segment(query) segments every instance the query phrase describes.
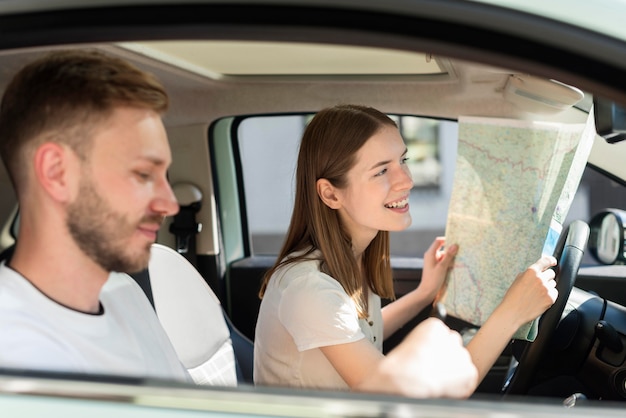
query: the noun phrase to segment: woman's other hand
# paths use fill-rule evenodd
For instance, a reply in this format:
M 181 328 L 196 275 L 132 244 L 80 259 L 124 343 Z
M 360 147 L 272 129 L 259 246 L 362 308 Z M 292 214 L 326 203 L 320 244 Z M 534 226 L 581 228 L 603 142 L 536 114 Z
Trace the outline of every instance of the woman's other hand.
M 453 267 L 454 259 L 458 251 L 458 246 L 454 244 L 445 249 L 445 237 L 437 237 L 424 255 L 424 266 L 421 281 L 418 289 L 424 299 L 433 300 L 440 290 L 446 279 L 449 269 Z

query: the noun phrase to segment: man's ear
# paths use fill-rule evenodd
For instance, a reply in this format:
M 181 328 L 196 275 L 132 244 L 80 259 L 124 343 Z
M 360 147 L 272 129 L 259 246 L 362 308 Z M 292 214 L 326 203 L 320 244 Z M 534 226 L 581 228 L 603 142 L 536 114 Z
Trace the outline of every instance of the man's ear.
M 341 207 L 341 203 L 335 187 L 326 179 L 322 178 L 316 181 L 317 193 L 320 198 L 329 208 L 334 209 L 338 209 Z
M 68 174 L 69 166 L 71 163 L 68 159 L 70 158 L 69 151 L 67 148 L 60 144 L 52 142 L 46 142 L 37 147 L 34 156 L 34 171 L 36 180 L 40 185 L 42 189 L 46 191 L 49 196 L 56 200 L 64 202 L 68 201 L 71 196 L 71 192 Z

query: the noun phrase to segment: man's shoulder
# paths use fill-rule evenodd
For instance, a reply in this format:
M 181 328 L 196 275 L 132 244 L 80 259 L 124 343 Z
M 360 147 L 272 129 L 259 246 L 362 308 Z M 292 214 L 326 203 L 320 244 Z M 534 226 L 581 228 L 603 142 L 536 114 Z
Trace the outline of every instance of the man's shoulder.
M 33 294 L 38 292 L 34 286 L 20 274 L 2 262 L 0 265 L 0 300 L 8 298 L 24 298 L 26 294 Z M 7 307 L 5 299 L 0 305 L 0 311 L 3 307 Z
M 0 262 L 0 277 L 13 277 L 16 275 L 20 276 L 19 275 L 16 271 L 7 266 L 5 261 L 1 261 L 3 262 Z M 1 286 L 2 282 L 0 282 Z

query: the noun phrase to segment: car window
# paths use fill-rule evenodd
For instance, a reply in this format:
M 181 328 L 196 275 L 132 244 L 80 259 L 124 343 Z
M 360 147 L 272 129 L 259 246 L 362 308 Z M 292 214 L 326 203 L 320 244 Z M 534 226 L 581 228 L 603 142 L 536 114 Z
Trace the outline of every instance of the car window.
M 242 165 L 241 163 L 247 213 L 248 226 L 252 241 L 252 251 L 256 254 L 278 254 L 284 235 L 288 227 L 294 198 L 294 180 L 299 141 L 308 120 L 308 115 L 290 115 L 288 116 L 270 116 L 245 118 L 240 124 L 237 133 Z
M 236 134 L 240 153 L 247 220 L 251 243 L 251 253 L 258 255 L 274 255 L 278 253 L 288 227 L 293 205 L 295 169 L 299 142 L 308 121 L 313 116 L 309 114 L 264 116 L 247 117 L 240 122 Z M 391 255 L 398 257 L 421 257 L 435 237 L 444 234 L 456 160 L 456 144 L 458 133 L 456 121 L 442 120 L 406 115 L 390 115 L 398 124 L 408 148 L 409 164 L 415 185 L 411 192 L 410 201 L 412 224 L 409 230 L 391 233 Z M 588 221 L 592 215 L 607 207 L 626 208 L 626 196 L 623 185 L 587 166 L 565 224 L 577 219 Z M 585 264 L 595 264 L 596 260 L 586 255 Z
M 298 115 L 249 117 L 242 120 L 237 131 L 237 139 L 240 153 L 248 226 L 251 239 L 252 254 L 277 254 L 289 224 L 293 204 L 295 169 L 299 143 L 306 124 L 312 115 L 302 114 Z M 436 236 L 442 234 L 445 228 L 448 201 L 451 189 L 456 152 L 456 147 L 440 146 L 443 141 L 456 144 L 457 122 L 406 115 L 390 115 L 398 124 L 407 145 L 408 164 L 413 176 L 414 186 L 410 198 L 410 205 L 413 221 L 408 231 L 391 233 L 391 253 L 398 256 L 414 256 L 422 254 Z

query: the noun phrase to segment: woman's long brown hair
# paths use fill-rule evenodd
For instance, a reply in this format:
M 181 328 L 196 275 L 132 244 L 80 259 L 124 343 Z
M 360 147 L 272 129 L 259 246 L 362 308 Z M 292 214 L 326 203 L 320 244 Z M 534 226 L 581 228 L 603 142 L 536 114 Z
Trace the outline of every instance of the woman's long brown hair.
M 385 126 L 396 126 L 395 122 L 382 112 L 370 107 L 355 105 L 339 105 L 321 110 L 310 122 L 305 130 L 300 146 L 296 174 L 296 189 L 293 213 L 285 241 L 275 264 L 264 276 L 259 294 L 262 299 L 271 276 L 281 267 L 309 257 L 316 250 L 320 251 L 321 270 L 338 281 L 355 302 L 360 317 L 367 317 L 367 295 L 365 284 L 382 298 L 394 298 L 389 252 L 389 231 L 380 231 L 363 253 L 364 283 L 353 252 L 351 238 L 342 225 L 337 211 L 328 207 L 318 196 L 316 184 L 318 179 L 326 179 L 338 188 L 345 188 L 347 184 L 347 173 L 355 165 L 357 152 L 368 140 Z M 285 258 L 291 254 L 302 251 L 297 257 Z

